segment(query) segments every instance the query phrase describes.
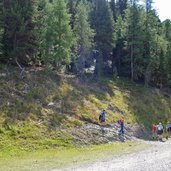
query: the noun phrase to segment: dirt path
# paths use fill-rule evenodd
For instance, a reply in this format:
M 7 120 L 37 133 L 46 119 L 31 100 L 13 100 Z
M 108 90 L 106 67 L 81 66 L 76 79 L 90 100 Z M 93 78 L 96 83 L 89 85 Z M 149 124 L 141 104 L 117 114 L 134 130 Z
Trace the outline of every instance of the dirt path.
M 147 150 L 141 151 L 134 153 L 116 157 L 110 160 L 97 162 L 82 166 L 83 167 L 78 167 L 66 169 L 63 170 L 66 171 L 167 171 L 171 170 L 171 143 L 170 141 L 162 142 L 152 142 L 146 141 L 145 143 L 151 144 L 152 146 Z M 55 171 L 59 171 L 57 170 L 52 170 Z

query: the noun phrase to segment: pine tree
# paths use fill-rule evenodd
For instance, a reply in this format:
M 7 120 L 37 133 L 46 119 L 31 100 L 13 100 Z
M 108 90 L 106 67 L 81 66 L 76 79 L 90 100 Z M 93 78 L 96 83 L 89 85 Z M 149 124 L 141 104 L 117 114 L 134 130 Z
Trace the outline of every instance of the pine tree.
M 124 70 L 124 68 L 122 64 L 122 61 L 125 54 L 124 53 L 125 49 L 124 51 L 124 43 L 126 40 L 127 24 L 125 23 L 127 23 L 125 19 L 123 19 L 121 15 L 120 16 L 119 15 L 115 24 L 116 41 L 116 46 L 113 50 L 113 59 L 112 57 L 113 61 L 112 63 L 113 65 L 113 73 L 114 71 L 116 75 L 117 74 L 122 75 Z
M 45 38 L 45 51 L 44 60 L 49 62 L 59 68 L 64 64 L 66 64 L 70 62 L 71 54 L 71 49 L 73 37 L 72 31 L 70 25 L 69 26 L 70 20 L 70 16 L 68 13 L 67 7 L 65 1 L 66 0 L 55 0 L 52 2 L 47 4 L 46 9 L 45 24 L 46 22 L 46 30 L 44 34 Z
M 21 64 L 27 65 L 31 64 L 31 62 L 35 60 L 36 56 L 36 43 L 37 45 L 36 36 L 34 29 L 36 24 L 34 21 L 34 13 L 36 9 L 36 6 L 35 1 L 29 0 L 22 1 L 18 0 L 5 0 L 3 8 L 4 8 L 3 12 L 4 18 L 4 30 L 3 39 L 4 51 L 4 55 L 8 61 L 10 61 L 13 63 L 19 62 Z
M 167 66 L 165 67 L 167 75 L 167 83 L 171 85 L 171 21 L 169 20 L 165 20 L 162 24 L 163 33 L 164 37 L 167 42 L 167 52 L 166 54 Z
M 96 0 L 94 3 L 94 8 L 92 12 L 92 24 L 94 29 L 96 33 L 95 38 L 96 48 L 99 52 L 99 54 L 101 54 L 103 60 L 99 60 L 104 62 L 100 64 L 102 69 L 106 68 L 107 69 L 105 65 L 103 64 L 107 63 L 108 60 L 111 60 L 111 55 L 113 48 L 115 44 L 114 24 L 114 20 L 112 14 L 112 12 L 107 1 L 103 0 Z M 98 62 L 98 59 L 97 60 Z
M 78 58 L 78 69 L 82 76 L 83 72 L 83 70 L 85 67 L 85 62 L 86 58 L 89 54 L 93 46 L 94 33 L 93 29 L 91 29 L 88 19 L 88 14 L 86 6 L 83 2 L 82 0 L 77 7 L 74 26 L 74 31 L 76 38 L 76 54 Z
M 169 85 L 170 87 L 171 83 L 171 22 L 170 20 L 166 20 L 162 23 L 163 33 L 164 37 L 167 42 L 167 49 L 166 58 L 167 62 L 166 63 L 167 65 L 165 66 L 167 78 L 167 83 L 166 81 L 167 85 Z
M 113 13 L 115 21 L 118 28 L 115 29 L 116 34 L 116 45 L 114 49 L 113 49 L 112 66 L 113 70 L 112 68 L 113 73 L 121 75 L 122 71 L 123 68 L 121 67 L 122 59 L 124 51 L 124 43 L 123 36 L 120 35 L 121 30 L 125 29 L 123 28 L 125 27 L 123 22 L 125 17 L 125 12 L 127 8 L 128 4 L 127 0 L 112 0 L 111 3 Z
M 154 70 L 155 70 L 152 78 L 154 83 L 161 88 L 164 86 L 162 85 L 167 85 L 168 87 L 170 80 L 170 75 L 171 67 L 170 69 L 171 55 L 171 49 L 170 51 L 171 43 L 171 30 L 170 32 L 171 26 L 171 22 L 168 20 L 166 20 L 166 21 L 162 23 L 162 28 L 160 21 L 159 24 L 160 24 L 158 28 L 158 35 L 156 36 L 156 40 L 157 39 L 155 43 L 156 45 L 156 57 L 155 61 L 152 62 L 156 64 L 154 66 Z
M 152 10 L 147 13 L 146 11 L 146 21 L 145 26 L 146 24 L 145 32 L 144 49 L 145 67 L 145 86 L 149 86 L 147 85 L 151 82 L 153 73 L 158 67 L 159 65 L 159 52 L 161 48 L 158 41 L 160 39 L 159 30 L 160 25 L 158 16 L 157 16 L 155 11 Z
M 37 38 L 38 43 L 37 50 L 37 59 L 36 57 L 37 62 L 35 62 L 39 65 L 46 64 L 44 63 L 45 51 L 45 36 L 46 28 L 46 24 L 45 20 L 46 16 L 45 10 L 47 2 L 46 0 L 39 0 L 37 6 L 37 12 L 35 16 L 36 25 L 35 30 L 35 31 Z
M 113 14 L 114 21 L 116 21 L 116 7 L 115 0 L 111 0 L 110 2 L 110 6 Z
M 76 11 L 78 0 L 67 0 L 68 3 L 67 3 L 69 10 L 70 15 L 71 13 L 70 21 L 71 19 L 70 23 L 72 30 L 74 27 L 75 17 Z
M 127 54 L 124 55 L 122 61 L 124 63 L 125 67 L 124 71 L 127 71 L 128 76 L 130 76 L 131 80 L 138 80 L 143 78 L 144 74 L 144 61 L 143 57 L 144 49 L 143 50 L 144 44 L 143 45 L 144 39 L 145 19 L 144 15 L 145 16 L 144 10 L 138 6 L 136 2 L 134 2 L 130 8 L 126 11 L 125 22 L 127 26 L 127 30 L 126 39 L 125 43 L 126 47 Z
M 117 0 L 116 3 L 117 13 L 118 17 L 120 14 L 123 18 L 125 10 L 127 9 L 127 4 L 128 6 L 127 2 L 128 4 L 128 0 Z
M 0 0 L 0 62 L 3 58 L 2 54 L 3 56 L 3 47 L 2 43 L 3 29 L 3 0 Z

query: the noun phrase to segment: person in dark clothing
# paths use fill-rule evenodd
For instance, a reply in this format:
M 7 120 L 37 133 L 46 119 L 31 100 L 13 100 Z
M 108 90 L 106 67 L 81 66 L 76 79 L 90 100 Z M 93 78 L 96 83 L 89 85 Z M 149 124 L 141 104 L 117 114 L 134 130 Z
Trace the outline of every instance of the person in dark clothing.
M 106 111 L 104 110 L 100 113 L 99 120 L 101 124 L 101 125 L 105 125 L 105 121 Z
M 104 110 L 100 113 L 99 118 L 99 119 L 101 127 L 102 132 L 104 135 L 105 131 L 104 129 L 105 123 L 106 111 Z
M 170 137 L 171 133 L 171 125 L 169 121 L 168 121 L 166 125 L 166 132 L 167 136 L 166 134 L 166 139 L 168 139 Z

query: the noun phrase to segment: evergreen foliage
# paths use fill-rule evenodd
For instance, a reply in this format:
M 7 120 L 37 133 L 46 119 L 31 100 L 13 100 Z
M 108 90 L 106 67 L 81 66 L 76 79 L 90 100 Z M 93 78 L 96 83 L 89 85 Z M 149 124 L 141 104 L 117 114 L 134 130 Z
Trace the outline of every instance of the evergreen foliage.
M 82 74 L 85 67 L 86 56 L 87 58 L 89 54 L 93 47 L 94 32 L 93 29 L 91 29 L 88 19 L 88 14 L 86 6 L 83 2 L 82 0 L 77 7 L 74 26 L 74 31 L 76 39 L 76 44 L 75 48 L 76 52 L 76 56 L 78 57 L 78 62 L 77 67 L 78 65 L 78 69 Z
M 113 14 L 114 21 L 116 21 L 116 5 L 115 0 L 111 0 L 110 2 L 110 6 Z
M 95 36 L 95 40 L 96 48 L 102 56 L 103 62 L 100 66 L 104 69 L 107 67 L 103 65 L 106 63 L 107 65 L 107 61 L 110 60 L 111 60 L 111 54 L 113 49 L 115 45 L 115 41 L 114 26 L 114 21 L 111 9 L 107 1 L 103 0 L 97 0 L 93 3 L 95 3 L 94 8 L 92 12 L 92 24 L 96 34 Z
M 3 30 L 3 0 L 0 0 L 0 60 L 1 62 L 3 55 L 2 57 L 3 53 L 3 46 L 2 42 Z
M 139 4 L 139 0 L 49 0 L 27 0 L 23 1 L 15 0 L 0 0 L 0 63 L 32 66 L 36 64 L 44 66 L 51 64 L 58 69 L 62 66 L 69 66 L 70 61 L 77 67 L 77 71 L 83 75 L 86 68 L 85 61 L 91 58 L 96 59 L 95 69 L 94 74 L 99 76 L 103 75 L 108 76 L 121 76 L 128 77 L 133 81 L 143 82 L 146 86 L 151 85 L 156 86 L 161 88 L 165 86 L 171 87 L 171 20 L 161 22 L 156 12 L 153 8 L 153 0 L 146 0 L 144 6 Z M 91 61 L 89 65 L 94 65 Z M 75 57 L 73 61 L 73 56 Z
M 124 16 L 124 13 L 127 8 L 128 2 L 128 0 L 116 0 L 116 2 L 117 14 L 120 15 Z M 133 0 L 131 0 L 131 1 L 132 1 Z
M 71 14 L 70 24 L 72 29 L 74 28 L 75 17 L 76 11 L 78 0 L 68 0 L 68 3 L 67 4 L 69 9 L 69 13 Z
M 46 27 L 44 35 L 45 45 L 45 53 L 44 57 L 45 61 L 54 65 L 59 69 L 62 65 L 67 64 L 70 62 L 71 54 L 72 40 L 73 34 L 71 28 L 69 24 L 70 20 L 70 16 L 68 12 L 65 0 L 55 0 L 52 2 L 47 3 L 45 11 L 46 11 L 45 18 L 45 27 Z
M 34 0 L 27 0 L 23 1 L 17 0 L 6 0 L 8 1 L 3 1 L 3 27 L 4 31 L 3 36 L 4 57 L 6 61 L 14 63 L 18 62 L 26 65 L 31 64 L 35 60 L 36 56 L 36 49 L 37 45 L 36 34 L 34 31 L 34 29 L 36 25 L 36 21 L 34 21 L 34 17 L 36 8 L 36 1 Z

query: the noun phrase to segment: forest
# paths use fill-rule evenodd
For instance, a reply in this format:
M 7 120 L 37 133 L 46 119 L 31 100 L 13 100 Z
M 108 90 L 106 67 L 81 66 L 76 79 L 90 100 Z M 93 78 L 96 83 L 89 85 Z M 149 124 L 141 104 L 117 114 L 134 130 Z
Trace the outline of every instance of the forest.
M 171 20 L 161 21 L 155 9 L 152 8 L 153 4 L 152 0 L 146 0 L 143 4 L 137 0 L 47 0 L 0 0 L 0 65 L 17 66 L 21 69 L 25 67 L 39 66 L 54 69 L 60 72 L 69 72 L 80 76 L 83 80 L 86 75 L 91 74 L 96 77 L 126 77 L 133 81 L 141 83 L 148 87 L 150 85 L 160 88 L 165 87 L 171 87 Z
M 147 170 L 151 169 L 170 170 L 171 166 L 170 159 L 170 150 L 171 141 L 165 141 L 166 130 L 162 142 L 156 141 L 152 138 L 151 125 L 162 123 L 165 130 L 167 123 L 171 122 L 171 20 L 162 21 L 154 8 L 153 0 L 0 0 L 0 170 L 35 171 L 64 169 L 65 170 L 82 170 L 117 170 Z M 125 128 L 124 136 L 120 137 L 120 126 L 118 121 L 124 118 Z M 106 113 L 105 124 L 101 123 L 99 116 L 104 109 Z M 102 162 L 101 168 L 98 162 L 96 168 L 91 167 L 98 161 Z M 69 169 L 73 165 L 73 169 Z

